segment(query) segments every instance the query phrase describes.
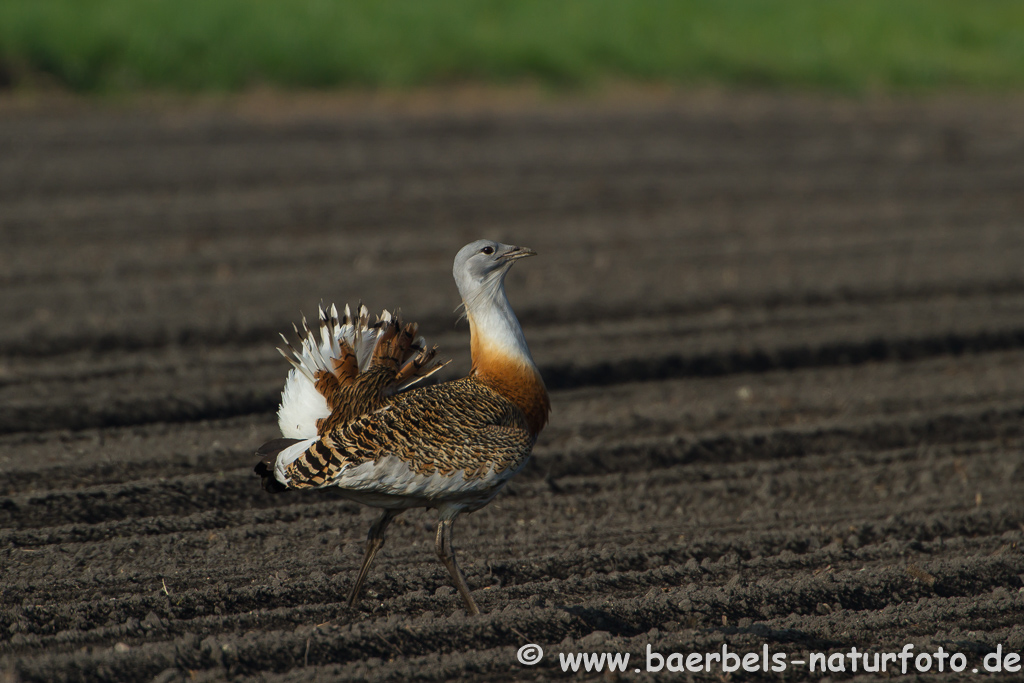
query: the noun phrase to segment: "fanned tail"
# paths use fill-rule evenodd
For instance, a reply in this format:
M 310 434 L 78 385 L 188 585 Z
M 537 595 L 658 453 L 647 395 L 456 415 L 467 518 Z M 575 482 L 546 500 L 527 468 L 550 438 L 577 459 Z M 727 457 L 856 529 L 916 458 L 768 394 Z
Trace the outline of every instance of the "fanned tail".
M 333 304 L 329 309 L 319 308 L 319 339 L 303 317 L 301 332 L 295 327 L 299 342 L 298 349 L 282 335 L 288 350 L 278 349 L 293 366 L 287 378 L 278 415 L 282 434 L 287 438 L 310 439 L 324 433 L 333 425 L 374 410 L 381 405 L 385 398 L 408 388 L 437 371 L 447 363 L 435 361 L 437 346 L 427 349 L 425 340 L 417 335 L 418 327 L 415 323 L 403 324 L 399 315 L 393 315 L 386 310 L 371 324 L 368 308 L 360 304 L 354 318 L 347 304 L 342 318 Z

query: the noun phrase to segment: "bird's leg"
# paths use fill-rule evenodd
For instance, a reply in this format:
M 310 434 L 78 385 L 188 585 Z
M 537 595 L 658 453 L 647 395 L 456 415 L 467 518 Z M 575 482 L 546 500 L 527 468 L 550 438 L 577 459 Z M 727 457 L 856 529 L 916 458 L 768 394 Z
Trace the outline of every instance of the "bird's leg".
M 348 596 L 348 605 L 351 609 L 355 604 L 367 575 L 370 566 L 376 554 L 385 543 L 385 532 L 391 522 L 402 510 L 385 509 L 381 515 L 370 528 L 367 538 L 367 544 L 361 570 Z
M 451 541 L 454 516 L 447 518 L 443 514 L 437 526 L 436 547 L 436 552 L 440 560 L 448 570 L 467 607 L 468 614 L 471 616 L 481 614 L 473 598 L 464 577 L 456 564 L 455 556 Z

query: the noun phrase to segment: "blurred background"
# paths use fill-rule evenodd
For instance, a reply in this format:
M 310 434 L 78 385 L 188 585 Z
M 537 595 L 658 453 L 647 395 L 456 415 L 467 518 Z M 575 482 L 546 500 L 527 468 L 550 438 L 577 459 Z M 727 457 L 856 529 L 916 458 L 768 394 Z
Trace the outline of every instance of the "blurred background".
M 691 652 L 721 647 L 779 651 L 956 647 L 975 663 L 997 646 L 1022 650 L 1024 333 L 1024 6 L 1008 1 L 465 2 L 7 0 L 0 5 L 0 633 L 0 680 L 445 680 L 525 676 L 513 654 L 525 641 L 576 650 Z M 434 513 L 412 511 L 396 522 L 357 612 L 343 606 L 373 512 L 324 493 L 269 497 L 251 471 L 254 448 L 277 435 L 275 412 L 287 366 L 275 350 L 279 336 L 324 301 L 401 309 L 452 362 L 444 379 L 469 370 L 468 331 L 457 319 L 451 260 L 462 245 L 482 236 L 537 249 L 541 257 L 516 264 L 507 292 L 552 394 L 553 414 L 528 467 L 490 507 L 459 521 L 459 560 L 485 614 L 468 624 L 430 545 Z M 551 656 L 531 676 L 553 676 Z
M 870 0 L 854 3 L 795 0 L 781 4 L 733 0 L 718 2 L 649 0 L 627 3 L 573 0 L 558 3 L 460 0 L 358 2 L 325 0 L 180 2 L 112 0 L 11 0 L 0 7 L 0 72 L 7 87 L 50 86 L 91 93 L 132 92 L 143 88 L 182 91 L 233 91 L 260 86 L 295 88 L 381 87 L 400 88 L 470 82 L 507 84 L 528 80 L 556 89 L 594 85 L 610 79 L 663 83 L 799 88 L 849 92 L 927 90 L 950 87 L 997 90 L 1020 87 L 1024 79 L 1024 50 L 1019 39 L 1024 13 L 1017 2 L 992 0 L 968 6 L 951 0 Z

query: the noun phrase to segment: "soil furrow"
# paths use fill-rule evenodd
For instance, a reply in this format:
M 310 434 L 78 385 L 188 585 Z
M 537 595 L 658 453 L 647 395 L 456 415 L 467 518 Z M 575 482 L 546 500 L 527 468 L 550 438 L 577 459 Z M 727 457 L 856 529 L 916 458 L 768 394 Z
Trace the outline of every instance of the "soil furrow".
M 558 652 L 630 652 L 630 669 L 646 667 L 646 648 L 665 653 L 771 650 L 806 659 L 809 652 L 960 650 L 974 669 L 992 651 L 1024 653 L 1024 504 L 1024 235 L 1021 231 L 1024 117 L 1017 98 L 817 99 L 811 96 L 677 93 L 621 102 L 522 102 L 508 109 L 446 102 L 394 108 L 295 94 L 213 104 L 65 105 L 48 110 L 0 105 L 0 320 L 0 681 L 548 680 L 562 677 Z M 533 247 L 541 257 L 515 265 L 506 288 L 552 396 L 553 414 L 526 469 L 488 507 L 459 519 L 453 545 L 483 613 L 470 619 L 435 553 L 436 511 L 412 510 L 396 518 L 354 610 L 344 604 L 376 512 L 345 499 L 338 490 L 269 495 L 251 470 L 254 448 L 278 434 L 274 412 L 288 367 L 275 353 L 278 335 L 323 300 L 402 308 L 451 362 L 442 381 L 470 371 L 468 333 L 455 326 L 451 257 L 460 246 L 481 236 Z M 519 664 L 517 648 L 532 641 L 546 651 L 536 668 Z M 810 672 L 793 664 L 784 673 L 746 672 L 748 678 L 800 680 Z M 663 670 L 651 679 L 718 678 L 721 671 L 685 674 Z

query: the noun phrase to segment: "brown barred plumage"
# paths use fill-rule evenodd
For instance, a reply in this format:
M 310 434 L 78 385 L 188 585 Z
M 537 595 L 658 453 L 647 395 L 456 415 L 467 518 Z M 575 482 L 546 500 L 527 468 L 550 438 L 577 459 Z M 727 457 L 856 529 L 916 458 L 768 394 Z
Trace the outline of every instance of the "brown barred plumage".
M 343 468 L 392 455 L 405 462 L 416 473 L 449 475 L 460 469 L 468 472 L 466 479 L 478 479 L 482 474 L 482 467 L 492 468 L 497 472 L 518 468 L 529 454 L 534 440 L 526 418 L 516 405 L 475 377 L 471 376 L 456 381 L 408 391 L 388 399 L 385 408 L 337 425 L 286 468 L 290 488 L 307 488 L 322 485 L 322 481 L 313 481 L 310 476 L 333 480 Z
M 535 254 L 530 250 L 480 239 L 459 251 L 453 271 L 471 325 L 473 364 L 470 376 L 447 383 L 405 390 L 410 384 L 440 369 L 435 348 L 428 350 L 416 335 L 418 327 L 386 312 L 371 326 L 365 306 L 339 320 L 336 309 L 320 312 L 321 342 L 305 326 L 300 351 L 290 345 L 293 368 L 286 384 L 279 416 L 284 438 L 267 443 L 257 452 L 263 458 L 256 468 L 269 491 L 337 486 L 353 499 L 385 510 L 370 530 L 363 565 L 348 598 L 353 606 L 390 521 L 405 508 L 436 507 L 440 514 L 436 544 L 437 554 L 449 571 L 471 615 L 480 612 L 456 564 L 451 545 L 451 528 L 457 514 L 485 506 L 525 463 L 550 411 L 549 397 L 504 292 L 504 277 L 515 260 Z

